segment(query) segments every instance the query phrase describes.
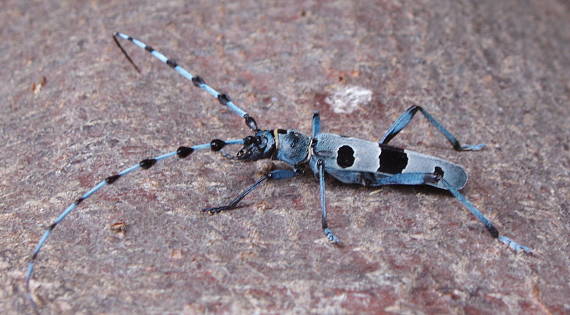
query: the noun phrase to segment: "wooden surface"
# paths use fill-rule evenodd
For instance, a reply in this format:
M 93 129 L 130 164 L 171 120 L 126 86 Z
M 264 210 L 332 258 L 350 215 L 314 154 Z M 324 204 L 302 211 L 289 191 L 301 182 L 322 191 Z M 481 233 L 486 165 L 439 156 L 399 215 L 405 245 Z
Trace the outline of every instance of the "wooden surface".
M 330 225 L 345 244 L 340 249 L 328 244 L 321 232 L 317 182 L 310 176 L 266 185 L 246 198 L 241 209 L 214 216 L 202 214 L 199 209 L 224 203 L 257 178 L 268 163 L 236 164 L 210 152 L 197 153 L 184 161 L 172 160 L 122 179 L 85 202 L 58 227 L 40 255 L 31 287 L 43 313 L 317 313 L 569 313 L 570 216 L 569 212 L 570 138 L 570 8 L 566 1 L 325 1 L 264 2 L 240 1 L 213 5 L 211 1 L 84 1 L 76 2 L 7 0 L 0 11 L 0 130 L 0 216 L 0 308 L 5 313 L 30 313 L 22 288 L 26 262 L 45 227 L 70 203 L 102 179 L 143 159 L 215 138 L 241 138 L 249 133 L 242 120 L 139 48 L 124 43 L 143 72 L 137 74 L 114 45 L 111 35 L 116 30 L 140 38 L 226 93 L 253 115 L 262 128 L 295 128 L 309 133 L 312 112 L 320 109 L 324 130 L 371 140 L 380 138 L 393 120 L 411 104 L 423 105 L 466 144 L 487 143 L 484 151 L 458 153 L 421 117 L 392 143 L 463 164 L 471 175 L 464 194 L 496 223 L 502 233 L 537 250 L 535 256 L 518 255 L 490 237 L 483 227 L 447 193 L 422 187 L 388 187 L 377 190 L 327 183 Z M 351 87 L 372 92 L 371 100 L 346 113 L 335 113 L 331 97 Z M 112 223 L 127 223 L 126 234 L 111 230 Z

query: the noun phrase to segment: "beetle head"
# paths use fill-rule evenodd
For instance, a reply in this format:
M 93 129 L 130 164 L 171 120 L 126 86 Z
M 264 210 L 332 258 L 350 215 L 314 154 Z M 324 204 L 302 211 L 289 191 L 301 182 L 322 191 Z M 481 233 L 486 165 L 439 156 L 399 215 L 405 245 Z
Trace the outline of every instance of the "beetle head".
M 237 159 L 247 161 L 255 161 L 260 159 L 271 158 L 275 150 L 275 140 L 273 134 L 268 130 L 258 130 L 254 136 L 248 136 L 244 138 L 244 145 L 242 149 L 237 153 Z

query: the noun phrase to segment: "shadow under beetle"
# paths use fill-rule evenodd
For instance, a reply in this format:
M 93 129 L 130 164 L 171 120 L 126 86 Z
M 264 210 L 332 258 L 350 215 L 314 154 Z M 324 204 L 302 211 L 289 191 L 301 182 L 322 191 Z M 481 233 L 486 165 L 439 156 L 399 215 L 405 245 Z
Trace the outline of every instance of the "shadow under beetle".
M 457 151 L 481 150 L 485 145 L 463 145 L 440 123 L 424 109 L 419 106 L 411 106 L 397 119 L 378 142 L 374 142 L 321 132 L 319 114 L 315 112 L 312 118 L 312 131 L 310 136 L 291 129 L 261 130 L 255 120 L 242 109 L 234 104 L 228 95 L 220 93 L 208 85 L 201 77 L 190 73 L 175 62 L 142 42 L 123 33 L 114 33 L 113 39 L 129 62 L 140 73 L 139 69 L 121 45 L 119 39 L 127 40 L 148 52 L 187 79 L 192 81 L 193 85 L 205 91 L 242 118 L 254 134 L 241 139 L 225 140 L 215 139 L 208 143 L 191 146 L 182 146 L 173 152 L 140 161 L 139 163 L 106 178 L 85 193 L 63 211 L 47 228 L 32 253 L 25 277 L 26 289 L 30 292 L 29 283 L 33 273 L 34 265 L 40 251 L 56 226 L 81 203 L 103 187 L 112 184 L 126 175 L 140 169 L 149 169 L 161 160 L 173 157 L 185 158 L 198 150 L 220 151 L 225 145 L 243 145 L 235 157 L 222 152 L 225 157 L 242 161 L 254 161 L 262 159 L 274 159 L 287 164 L 293 168 L 272 170 L 260 178 L 225 206 L 202 209 L 213 214 L 236 208 L 239 202 L 263 182 L 293 178 L 303 173 L 303 170 L 307 165 L 319 180 L 322 229 L 327 239 L 333 243 L 340 243 L 339 239 L 328 226 L 325 192 L 325 173 L 343 183 L 375 187 L 385 185 L 427 185 L 447 190 L 475 216 L 486 228 L 492 236 L 516 251 L 521 251 L 531 254 L 533 250 L 499 234 L 493 223 L 459 192 L 467 182 L 467 174 L 463 167 L 439 158 L 387 145 L 389 141 L 407 126 L 417 112 L 421 113 L 430 123 L 442 133 Z

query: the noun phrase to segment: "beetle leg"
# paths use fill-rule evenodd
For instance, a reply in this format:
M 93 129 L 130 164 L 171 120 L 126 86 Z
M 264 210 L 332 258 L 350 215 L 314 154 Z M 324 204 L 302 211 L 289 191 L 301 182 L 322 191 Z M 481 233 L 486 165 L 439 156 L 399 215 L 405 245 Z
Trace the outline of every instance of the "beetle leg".
M 461 145 L 457 138 L 453 135 L 439 122 L 424 109 L 420 106 L 414 105 L 407 109 L 392 125 L 386 132 L 382 138 L 379 143 L 383 144 L 387 144 L 393 138 L 403 129 L 408 125 L 416 113 L 420 111 L 428 121 L 442 133 L 452 145 L 455 150 L 460 151 L 480 150 L 485 146 L 484 144 L 470 145 Z
M 313 113 L 312 122 L 312 136 L 313 138 L 317 136 L 320 132 L 320 116 L 318 111 L 316 111 Z
M 476 207 L 461 194 L 458 190 L 442 179 L 441 181 L 457 200 L 461 203 L 482 223 L 483 223 L 492 236 L 516 251 L 524 251 L 525 253 L 532 254 L 533 250 L 530 248 L 520 244 L 503 235 L 499 235 L 498 231 L 489 219 L 484 216 Z
M 299 174 L 299 172 L 295 170 L 290 170 L 280 169 L 278 170 L 274 170 L 265 175 L 260 178 L 253 184 L 247 188 L 242 192 L 228 204 L 223 206 L 218 207 L 214 207 L 202 209 L 204 212 L 208 211 L 211 215 L 223 211 L 235 209 L 240 201 L 266 180 L 273 180 L 288 179 L 293 177 Z
M 326 203 L 325 190 L 324 162 L 321 158 L 317 162 L 317 167 L 319 172 L 320 194 L 320 200 L 322 215 L 322 228 L 325 235 L 330 242 L 335 243 L 340 243 L 340 241 L 334 234 L 330 228 L 328 228 Z

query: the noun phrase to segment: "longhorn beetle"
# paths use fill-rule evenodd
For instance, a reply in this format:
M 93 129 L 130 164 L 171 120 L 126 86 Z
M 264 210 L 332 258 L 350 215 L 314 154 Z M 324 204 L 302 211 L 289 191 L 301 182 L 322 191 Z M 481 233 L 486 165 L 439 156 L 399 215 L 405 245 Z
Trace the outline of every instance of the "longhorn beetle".
M 25 277 L 27 291 L 30 292 L 29 283 L 33 273 L 34 265 L 40 251 L 56 226 L 81 203 L 105 186 L 113 183 L 136 170 L 150 168 L 160 161 L 171 157 L 186 158 L 195 151 L 202 150 L 221 151 L 224 157 L 241 161 L 256 161 L 262 159 L 270 159 L 277 160 L 289 165 L 292 169 L 281 169 L 273 170 L 265 174 L 226 205 L 203 209 L 212 214 L 236 208 L 240 201 L 265 181 L 289 179 L 302 174 L 307 165 L 319 180 L 322 232 L 331 243 L 340 243 L 339 239 L 328 226 L 325 190 L 325 173 L 343 183 L 375 187 L 385 185 L 427 185 L 447 190 L 483 224 L 492 236 L 516 251 L 521 251 L 531 254 L 533 250 L 499 234 L 493 223 L 459 192 L 467 183 L 467 174 L 463 167 L 439 158 L 387 145 L 406 126 L 419 111 L 430 123 L 442 133 L 457 151 L 481 150 L 485 145 L 462 145 L 448 130 L 423 108 L 419 106 L 411 106 L 397 119 L 378 142 L 374 142 L 321 132 L 319 113 L 315 112 L 312 118 L 312 131 L 310 136 L 292 129 L 260 129 L 253 117 L 232 102 L 228 95 L 218 92 L 207 84 L 202 77 L 190 73 L 175 62 L 141 41 L 122 33 L 114 33 L 113 39 L 130 64 L 140 73 L 139 69 L 121 45 L 118 39 L 124 39 L 145 50 L 198 87 L 216 98 L 219 102 L 244 119 L 246 125 L 251 129 L 253 134 L 240 139 L 225 140 L 215 139 L 208 143 L 189 146 L 180 146 L 176 151 L 143 160 L 136 164 L 104 179 L 69 205 L 47 228 L 33 251 Z M 227 155 L 220 150 L 227 145 L 242 145 L 236 156 Z

